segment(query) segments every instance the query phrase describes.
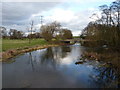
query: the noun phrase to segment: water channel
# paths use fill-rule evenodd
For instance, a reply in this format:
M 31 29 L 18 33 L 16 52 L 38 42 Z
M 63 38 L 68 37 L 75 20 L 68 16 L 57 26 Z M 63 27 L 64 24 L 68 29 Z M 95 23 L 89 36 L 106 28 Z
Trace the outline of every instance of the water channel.
M 109 67 L 104 67 L 105 62 L 104 61 L 100 61 L 94 60 L 85 59 L 85 61 L 78 64 L 75 63 L 79 61 L 80 61 L 83 53 L 87 48 L 82 46 L 78 44 L 74 44 L 76 45 L 60 46 L 56 47 L 52 47 L 44 49 L 34 51 L 26 53 L 10 59 L 11 62 L 7 62 L 3 63 L 2 67 L 3 73 L 2 77 L 3 81 L 3 88 L 97 88 L 110 87 L 114 87 L 116 88 L 120 86 L 117 84 L 118 78 L 118 74 L 116 70 L 111 66 L 113 65 L 109 65 Z

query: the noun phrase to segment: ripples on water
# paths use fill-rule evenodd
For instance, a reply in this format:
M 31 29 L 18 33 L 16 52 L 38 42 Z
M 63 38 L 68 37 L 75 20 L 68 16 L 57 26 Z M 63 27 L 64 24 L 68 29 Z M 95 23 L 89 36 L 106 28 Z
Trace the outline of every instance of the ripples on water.
M 16 61 L 12 63 L 3 63 L 3 88 L 47 88 L 55 88 L 60 87 L 65 88 L 63 87 L 74 88 L 92 88 L 111 87 L 118 87 L 117 81 L 118 78 L 116 70 L 110 65 L 104 66 L 105 63 L 104 62 L 100 62 L 93 60 L 89 60 L 87 59 L 83 62 L 78 64 L 74 64 L 79 61 L 80 61 L 81 56 L 83 52 L 84 52 L 86 48 L 79 45 L 80 44 L 74 44 L 76 45 L 65 46 L 55 47 L 39 50 L 27 53 L 24 54 L 11 59 Z

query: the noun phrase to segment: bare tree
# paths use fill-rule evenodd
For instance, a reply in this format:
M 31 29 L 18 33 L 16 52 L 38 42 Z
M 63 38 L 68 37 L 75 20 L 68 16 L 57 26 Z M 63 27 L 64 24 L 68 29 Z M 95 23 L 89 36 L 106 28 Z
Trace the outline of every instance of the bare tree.
M 102 11 L 101 16 L 103 17 L 99 18 L 97 15 L 98 14 L 95 14 L 91 15 L 95 17 L 96 16 L 97 20 L 95 22 L 89 23 L 85 29 L 83 30 L 82 35 L 85 36 L 86 39 L 97 40 L 95 41 L 100 41 L 104 42 L 104 41 L 111 46 L 119 46 L 120 44 L 119 40 L 120 42 L 120 0 L 115 0 L 117 1 L 113 2 L 109 5 L 104 5 L 100 6 L 100 10 Z
M 41 26 L 41 34 L 43 38 L 47 41 L 51 41 L 53 37 L 53 32 L 51 30 L 50 26 L 46 25 L 42 25 L 44 26 Z
M 61 39 L 72 39 L 73 36 L 71 30 L 66 29 L 62 29 L 60 35 Z
M 24 34 L 22 31 L 19 31 L 15 29 L 10 29 L 9 34 L 11 39 L 22 39 Z
M 31 43 L 31 41 L 32 37 L 31 37 L 33 33 L 34 31 L 35 33 L 34 22 L 32 19 L 30 23 L 29 22 L 30 28 L 27 28 L 29 33 L 28 37 L 29 35 L 28 39 L 29 37 L 29 43 Z
M 120 0 L 116 0 L 116 1 L 112 3 L 112 8 L 114 12 L 114 14 L 116 17 L 117 25 L 119 28 L 120 31 Z
M 59 23 L 55 21 L 56 22 L 49 23 L 51 24 L 43 25 L 41 27 L 41 34 L 43 38 L 47 41 L 51 41 L 53 37 L 55 38 L 57 34 L 58 34 L 60 30 L 60 25 L 61 27 L 60 23 Z
M 7 32 L 5 27 L 0 26 L 0 38 L 2 38 L 3 36 L 3 38 L 7 36 Z

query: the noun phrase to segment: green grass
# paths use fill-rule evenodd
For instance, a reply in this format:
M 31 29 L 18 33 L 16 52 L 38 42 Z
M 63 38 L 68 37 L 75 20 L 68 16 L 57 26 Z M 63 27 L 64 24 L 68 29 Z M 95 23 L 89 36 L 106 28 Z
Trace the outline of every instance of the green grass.
M 43 39 L 32 39 L 30 44 L 29 45 L 29 40 L 27 39 L 22 39 L 24 40 L 18 39 L 12 39 L 14 40 L 10 39 L 2 39 L 2 51 L 4 51 L 12 49 L 21 49 L 27 47 L 35 46 L 40 45 L 44 45 L 49 44 Z
M 73 38 L 80 38 L 80 36 L 73 36 Z

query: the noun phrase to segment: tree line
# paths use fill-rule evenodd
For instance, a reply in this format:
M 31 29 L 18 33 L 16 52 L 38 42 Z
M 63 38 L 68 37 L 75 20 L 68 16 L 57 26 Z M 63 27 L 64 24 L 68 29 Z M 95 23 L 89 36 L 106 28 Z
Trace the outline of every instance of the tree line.
M 30 39 L 37 38 L 43 38 L 47 41 L 51 41 L 53 39 L 58 40 L 71 39 L 73 36 L 71 30 L 67 29 L 68 28 L 64 29 L 62 28 L 60 23 L 55 21 L 51 23 L 44 25 L 41 26 L 40 31 L 41 32 L 36 32 L 36 30 L 34 26 L 34 22 L 32 21 L 31 20 L 30 25 L 27 29 L 27 30 L 29 33 L 26 37 L 25 33 L 22 31 L 20 31 L 15 29 L 11 29 L 8 31 L 7 32 L 6 28 L 1 26 L 0 29 L 0 34 L 1 38 L 17 39 L 21 39 L 26 38 Z
M 88 26 L 84 28 L 80 37 L 84 39 L 92 41 L 97 41 L 95 42 L 101 45 L 113 46 L 118 47 L 120 46 L 120 0 L 117 0 L 113 2 L 109 5 L 103 5 L 99 6 L 100 12 L 101 10 L 101 14 L 100 16 L 94 13 L 91 17 L 92 18 L 96 17 L 98 19 L 93 22 L 91 22 L 87 25 Z
M 73 36 L 71 30 L 67 29 L 65 29 L 61 28 L 61 27 L 60 23 L 59 23 L 55 21 L 56 22 L 53 22 L 49 24 L 41 26 L 41 34 L 43 38 L 47 41 L 51 41 L 53 38 L 57 40 L 61 40 L 62 38 L 62 40 L 67 39 L 72 39 Z

